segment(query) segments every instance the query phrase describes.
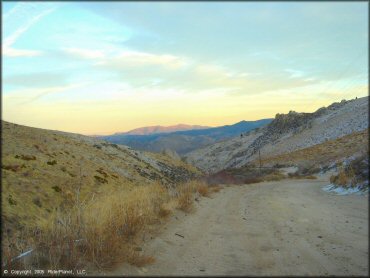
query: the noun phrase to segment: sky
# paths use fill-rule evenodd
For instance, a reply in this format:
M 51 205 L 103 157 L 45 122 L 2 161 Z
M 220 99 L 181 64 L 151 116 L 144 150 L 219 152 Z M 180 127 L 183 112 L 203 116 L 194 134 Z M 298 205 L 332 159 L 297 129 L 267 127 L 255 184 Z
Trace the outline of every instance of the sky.
M 2 120 L 29 126 L 85 134 L 109 134 L 152 125 L 172 125 L 180 123 L 213 126 L 231 124 L 244 120 L 254 120 L 273 117 L 278 113 L 286 113 L 290 111 L 310 112 L 337 101 L 368 95 L 368 2 L 126 2 L 6 2 L 2 1 Z

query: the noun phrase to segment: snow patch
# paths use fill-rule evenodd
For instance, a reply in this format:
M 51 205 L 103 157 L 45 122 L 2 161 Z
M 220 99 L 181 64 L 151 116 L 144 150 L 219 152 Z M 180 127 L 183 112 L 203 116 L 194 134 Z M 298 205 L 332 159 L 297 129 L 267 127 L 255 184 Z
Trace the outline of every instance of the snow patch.
M 368 193 L 368 187 L 365 187 L 361 185 L 357 185 L 356 187 L 352 187 L 346 188 L 341 186 L 333 185 L 335 184 L 330 184 L 323 187 L 322 188 L 323 191 L 328 192 L 332 192 L 337 194 L 338 195 L 348 195 L 352 194 L 359 195 L 363 195 L 367 193 Z

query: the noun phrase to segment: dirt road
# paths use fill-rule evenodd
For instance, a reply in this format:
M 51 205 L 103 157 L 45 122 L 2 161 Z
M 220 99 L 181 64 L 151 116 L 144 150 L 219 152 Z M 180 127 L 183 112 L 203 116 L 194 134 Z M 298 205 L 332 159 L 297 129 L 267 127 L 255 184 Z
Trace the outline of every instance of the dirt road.
M 322 191 L 321 187 L 328 182 L 321 180 L 285 180 L 278 182 L 272 182 L 249 185 L 226 187 L 211 198 L 202 198 L 196 205 L 196 211 L 191 214 L 176 213 L 158 236 L 143 246 L 146 255 L 152 255 L 157 259 L 154 264 L 139 268 L 124 264 L 109 275 L 197 275 L 364 275 L 368 275 L 368 196 L 340 196 Z

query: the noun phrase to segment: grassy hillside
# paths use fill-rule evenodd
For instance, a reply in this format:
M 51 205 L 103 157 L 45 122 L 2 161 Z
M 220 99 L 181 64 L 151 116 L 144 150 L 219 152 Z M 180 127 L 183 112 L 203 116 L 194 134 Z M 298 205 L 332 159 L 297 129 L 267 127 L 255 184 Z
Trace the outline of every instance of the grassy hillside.
M 367 129 L 362 131 L 353 133 L 345 136 L 306 148 L 291 152 L 285 153 L 280 155 L 269 157 L 262 157 L 262 162 L 263 166 L 273 166 L 277 164 L 290 166 L 289 165 L 298 166 L 302 168 L 318 168 L 328 166 L 334 163 L 340 162 L 344 159 L 353 156 L 360 156 L 368 153 L 368 147 L 369 129 Z M 259 163 L 258 159 L 251 162 L 257 165 Z
M 100 140 L 80 135 L 40 129 L 13 124 L 2 121 L 2 219 L 3 227 L 7 234 L 16 235 L 21 229 L 37 226 L 40 219 L 45 219 L 53 213 L 56 208 L 61 209 L 68 208 L 77 196 L 82 201 L 94 200 L 105 194 L 119 190 L 128 192 L 136 187 L 151 184 L 161 184 L 169 189 L 174 188 L 177 184 L 188 180 L 200 174 L 195 168 L 179 160 L 175 160 L 165 155 L 135 151 L 127 147 L 110 144 Z

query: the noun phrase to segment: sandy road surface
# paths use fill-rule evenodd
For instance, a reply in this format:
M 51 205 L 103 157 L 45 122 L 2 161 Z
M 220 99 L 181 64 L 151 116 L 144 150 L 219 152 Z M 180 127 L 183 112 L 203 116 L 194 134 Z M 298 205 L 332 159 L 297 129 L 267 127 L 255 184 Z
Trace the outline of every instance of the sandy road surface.
M 272 182 L 249 185 L 226 187 L 211 198 L 203 198 L 196 205 L 196 212 L 185 215 L 177 212 L 158 236 L 146 243 L 143 247 L 145 254 L 154 256 L 157 260 L 154 264 L 139 268 L 124 264 L 108 275 L 228 275 L 368 275 L 368 196 L 340 196 L 322 191 L 321 187 L 328 182 L 317 180 L 286 180 L 278 182 Z M 175 235 L 175 233 L 182 234 L 184 238 Z

